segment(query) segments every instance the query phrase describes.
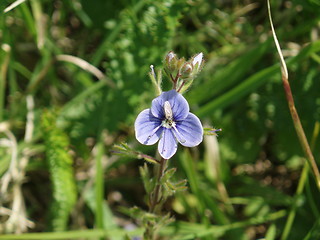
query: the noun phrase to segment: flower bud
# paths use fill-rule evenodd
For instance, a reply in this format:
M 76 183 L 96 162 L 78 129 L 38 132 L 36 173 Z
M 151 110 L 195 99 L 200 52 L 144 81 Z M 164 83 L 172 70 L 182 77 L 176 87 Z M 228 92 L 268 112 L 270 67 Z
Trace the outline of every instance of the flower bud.
M 192 64 L 196 71 L 198 72 L 200 69 L 202 62 L 203 58 L 203 54 L 202 52 L 193 57 Z
M 167 54 L 166 59 L 168 62 L 171 62 L 173 58 L 176 58 L 176 54 L 172 51 L 171 51 Z
M 166 55 L 165 62 L 165 66 L 169 73 L 176 71 L 177 65 L 178 60 L 176 54 L 172 51 L 171 51 Z
M 180 74 L 182 79 L 190 77 L 191 72 L 192 74 L 193 68 L 193 67 L 191 63 L 187 62 L 181 67 L 180 72 Z

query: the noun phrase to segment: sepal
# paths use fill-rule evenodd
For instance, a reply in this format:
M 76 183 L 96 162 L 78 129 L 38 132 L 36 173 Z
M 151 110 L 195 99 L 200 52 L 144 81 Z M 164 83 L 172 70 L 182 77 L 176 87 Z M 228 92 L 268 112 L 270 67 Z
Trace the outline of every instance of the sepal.
M 162 71 L 160 70 L 157 71 L 157 76 L 154 69 L 154 66 L 152 65 L 150 65 L 150 72 L 148 74 L 151 81 L 154 87 L 156 94 L 159 95 L 162 93 L 161 85 L 162 83 Z
M 172 73 L 178 70 L 177 69 L 179 59 L 178 59 L 176 54 L 172 51 L 171 51 L 166 55 L 164 63 L 165 68 L 168 73 Z

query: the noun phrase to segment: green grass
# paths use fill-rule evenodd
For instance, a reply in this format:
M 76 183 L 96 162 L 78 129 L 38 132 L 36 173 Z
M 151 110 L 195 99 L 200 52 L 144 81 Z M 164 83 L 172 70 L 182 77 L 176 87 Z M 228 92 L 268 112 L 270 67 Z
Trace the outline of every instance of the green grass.
M 320 195 L 305 158 L 293 125 L 282 85 L 279 59 L 271 36 L 266 1 L 244 1 L 122 0 L 118 1 L 86 0 L 63 1 L 35 0 L 25 1 L 8 11 L 3 12 L 14 0 L 0 2 L 0 234 L 0 239 L 122 239 L 143 234 L 141 221 L 124 214 L 123 208 L 136 206 L 147 209 L 139 168 L 144 161 L 111 155 L 110 150 L 115 143 L 126 142 L 132 147 L 151 156 L 155 156 L 156 146 L 141 146 L 134 137 L 133 123 L 138 113 L 149 106 L 156 93 L 148 77 L 149 67 L 153 63 L 156 71 L 162 67 L 164 56 L 170 49 L 186 59 L 202 51 L 206 61 L 203 69 L 185 95 L 193 111 L 207 127 L 223 128 L 217 139 L 209 135 L 199 147 L 191 149 L 178 148 L 178 152 L 169 162 L 169 167 L 177 167 L 174 179 L 188 179 L 188 190 L 178 193 L 165 204 L 165 208 L 176 220 L 160 230 L 161 239 L 213 239 L 248 240 L 253 239 L 310 240 L 319 238 L 320 207 L 318 202 Z M 275 29 L 288 66 L 289 78 L 297 110 L 307 138 L 311 144 L 316 161 L 319 166 L 320 84 L 319 80 L 320 44 L 318 24 L 320 17 L 320 2 L 316 0 L 294 0 L 290 1 L 270 1 Z M 163 77 L 163 90 L 170 90 L 169 79 Z M 132 233 L 127 229 L 135 223 L 136 228 Z

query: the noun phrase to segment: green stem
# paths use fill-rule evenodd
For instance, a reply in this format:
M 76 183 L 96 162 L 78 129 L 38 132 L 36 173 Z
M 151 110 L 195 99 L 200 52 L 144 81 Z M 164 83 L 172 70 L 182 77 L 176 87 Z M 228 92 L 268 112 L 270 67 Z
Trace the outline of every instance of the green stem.
M 4 106 L 5 98 L 6 78 L 10 57 L 10 53 L 11 49 L 9 45 L 3 43 L 2 48 L 6 53 L 6 54 L 4 57 L 4 59 L 0 69 L 1 70 L 0 73 L 0 123 L 3 119 Z
M 160 204 L 161 202 L 161 192 L 162 190 L 161 179 L 164 175 L 165 172 L 168 159 L 161 158 L 160 163 L 161 164 L 155 166 L 158 167 L 157 178 L 157 182 L 154 191 L 150 194 L 149 205 L 149 212 L 154 214 L 156 213 L 160 214 L 162 204 Z M 152 221 L 148 221 L 146 229 L 144 235 L 144 240 L 151 240 L 155 239 L 155 225 L 158 224 Z
M 292 227 L 296 213 L 297 207 L 298 207 L 297 202 L 298 200 L 299 202 L 299 197 L 302 195 L 303 191 L 308 179 L 309 166 L 308 162 L 305 162 L 304 165 L 299 181 L 298 185 L 294 199 L 294 201 L 292 205 L 282 234 L 281 239 L 282 240 L 286 240 L 288 237 Z M 316 122 L 314 128 L 311 144 L 312 149 L 314 148 L 315 142 L 318 136 L 319 132 L 319 122 Z
M 296 192 L 290 211 L 288 215 L 288 216 L 281 238 L 281 240 L 286 240 L 291 230 L 294 220 L 296 214 L 297 206 L 298 208 L 297 202 L 303 191 L 305 183 L 306 183 L 309 169 L 309 166 L 307 162 L 305 162 L 300 178 Z
M 176 91 L 179 92 L 183 89 L 182 88 L 184 85 L 186 81 L 183 81 L 178 90 Z
M 155 167 L 158 167 L 157 184 L 154 191 L 152 192 L 150 202 L 150 211 L 151 213 L 155 213 L 157 209 L 156 208 L 160 200 L 161 196 L 161 179 L 163 176 L 166 168 L 167 160 L 162 158 L 160 162 L 159 168 L 158 166 Z M 157 210 L 160 211 L 160 209 Z
M 101 141 L 95 146 L 97 147 L 96 166 L 95 186 L 96 204 L 95 218 L 96 228 L 101 229 L 103 229 L 103 201 L 104 189 L 103 174 L 102 159 L 104 148 L 102 141 Z
M 95 239 L 99 238 L 106 239 L 113 238 L 120 239 L 124 239 L 125 236 L 131 236 L 131 237 L 139 235 L 142 233 L 142 229 L 136 229 L 128 231 L 120 229 L 105 230 L 101 229 L 90 229 L 86 230 L 69 231 L 59 232 L 43 232 L 35 233 L 13 234 L 8 234 L 0 235 L 0 240 L 50 240 L 54 239 L 58 240 L 59 239 L 63 240 L 68 239 Z
M 104 188 L 103 167 L 102 162 L 103 156 L 105 153 L 103 137 L 103 132 L 105 124 L 106 108 L 106 98 L 107 94 L 104 94 L 102 98 L 102 105 L 99 118 L 100 119 L 98 127 L 97 137 L 98 141 L 96 145 L 97 154 L 96 157 L 96 165 L 95 188 L 95 197 L 96 203 L 95 216 L 95 220 L 96 228 L 101 229 L 105 228 L 104 227 L 104 216 L 103 212 L 104 194 Z M 103 239 L 102 237 L 101 240 Z

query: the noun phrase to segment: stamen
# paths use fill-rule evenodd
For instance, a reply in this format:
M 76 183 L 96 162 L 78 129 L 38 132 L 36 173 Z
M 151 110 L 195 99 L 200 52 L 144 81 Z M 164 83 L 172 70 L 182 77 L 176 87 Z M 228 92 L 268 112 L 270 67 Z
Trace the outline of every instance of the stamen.
M 148 137 L 146 141 L 145 140 L 146 144 L 151 138 L 158 130 L 161 126 L 162 127 L 163 124 L 160 125 L 153 129 L 153 130 L 149 136 Z
M 173 126 L 173 129 L 176 131 L 174 132 L 173 133 L 178 141 L 181 143 L 185 143 L 186 141 L 186 140 L 182 138 L 181 134 L 176 127 L 177 126 Z

